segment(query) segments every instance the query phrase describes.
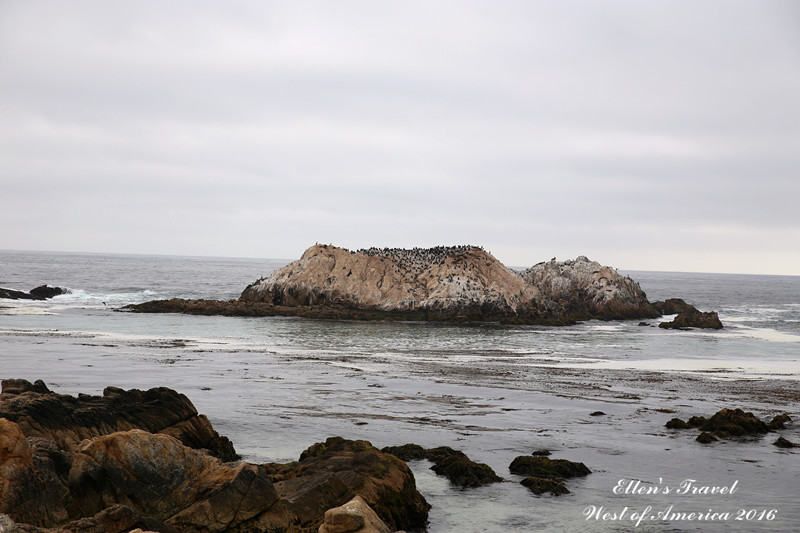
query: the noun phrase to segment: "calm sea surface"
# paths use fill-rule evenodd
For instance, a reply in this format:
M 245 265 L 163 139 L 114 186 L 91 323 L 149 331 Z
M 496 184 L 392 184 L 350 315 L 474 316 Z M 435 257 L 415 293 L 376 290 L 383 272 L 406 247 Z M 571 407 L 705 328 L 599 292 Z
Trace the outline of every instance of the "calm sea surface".
M 99 393 L 108 384 L 126 388 L 172 387 L 186 394 L 250 462 L 295 460 L 305 447 L 333 435 L 369 440 L 379 447 L 414 441 L 425 446 L 450 445 L 493 467 L 507 482 L 470 490 L 457 490 L 428 470 L 427 462 L 412 462 L 419 488 L 432 505 L 429 531 L 800 531 L 800 511 L 796 496 L 799 453 L 772 447 L 773 435 L 751 441 L 699 445 L 693 434 L 665 430 L 663 425 L 672 416 L 710 415 L 722 407 L 742 407 L 764 417 L 787 410 L 797 421 L 800 410 L 779 394 L 748 394 L 748 389 L 800 389 L 800 277 L 644 272 L 624 272 L 639 282 L 651 301 L 680 296 L 702 310 L 717 310 L 726 328 L 720 331 L 668 331 L 635 322 L 589 322 L 565 328 L 517 326 L 331 321 L 273 317 L 247 318 L 136 314 L 116 311 L 122 305 L 169 297 L 235 299 L 247 284 L 289 262 L 278 260 L 0 251 L 0 287 L 27 290 L 45 283 L 69 288 L 72 292 L 45 302 L 0 300 L 0 378 L 42 379 L 58 393 Z M 513 458 L 541 448 L 553 449 L 553 457 L 583 461 L 594 474 L 568 484 L 573 494 L 558 498 L 532 496 L 507 469 Z M 685 478 L 716 486 L 739 484 L 732 496 L 613 494 L 619 479 L 637 479 L 652 486 L 676 486 Z M 662 520 L 651 516 L 672 506 L 672 512 L 704 512 L 708 518 Z M 799 422 L 782 434 L 800 443 Z M 601 507 L 618 516 L 586 517 Z M 587 416 L 598 409 L 606 413 L 602 418 Z M 647 516 L 636 526 L 635 512 Z

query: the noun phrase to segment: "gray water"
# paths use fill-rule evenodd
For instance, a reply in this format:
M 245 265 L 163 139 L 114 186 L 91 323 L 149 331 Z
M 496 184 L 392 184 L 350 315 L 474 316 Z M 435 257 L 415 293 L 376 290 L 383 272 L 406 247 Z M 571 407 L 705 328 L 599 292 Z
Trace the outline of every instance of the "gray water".
M 247 318 L 133 314 L 115 310 L 125 304 L 170 297 L 234 299 L 249 283 L 289 261 L 248 259 L 45 253 L 0 251 L 0 287 L 28 290 L 43 283 L 69 287 L 73 292 L 46 302 L 0 300 L 0 378 L 42 379 L 58 393 L 100 393 L 108 384 L 126 388 L 172 387 L 187 395 L 249 462 L 294 461 L 305 447 L 333 435 L 369 440 L 378 447 L 414 442 L 427 446 L 449 445 L 490 466 L 508 481 L 477 489 L 459 490 L 429 471 L 426 461 L 412 463 L 419 489 L 432 505 L 429 532 L 530 531 L 788 531 L 800 529 L 796 476 L 799 453 L 772 447 L 775 434 L 756 440 L 699 445 L 694 433 L 665 430 L 664 423 L 674 416 L 710 415 L 723 407 L 742 407 L 764 417 L 787 411 L 797 420 L 796 395 L 800 373 L 800 277 L 628 272 L 653 300 L 680 296 L 704 310 L 717 310 L 726 327 L 723 331 L 668 331 L 631 322 L 589 322 L 565 328 L 487 325 L 473 326 L 395 322 L 324 321 L 295 318 Z M 573 494 L 557 498 L 532 496 L 507 469 L 512 459 L 540 448 L 553 449 L 553 457 L 583 461 L 594 474 L 567 484 Z M 732 495 L 649 494 L 613 494 L 619 479 L 638 479 L 650 485 L 675 488 L 685 478 L 716 487 L 739 482 Z M 732 513 L 714 520 L 649 520 L 672 504 L 674 512 Z M 628 507 L 623 517 L 585 518 L 595 505 L 617 513 Z M 781 434 L 800 443 L 799 423 Z M 639 526 L 629 516 L 652 506 Z M 588 416 L 599 409 L 607 416 Z

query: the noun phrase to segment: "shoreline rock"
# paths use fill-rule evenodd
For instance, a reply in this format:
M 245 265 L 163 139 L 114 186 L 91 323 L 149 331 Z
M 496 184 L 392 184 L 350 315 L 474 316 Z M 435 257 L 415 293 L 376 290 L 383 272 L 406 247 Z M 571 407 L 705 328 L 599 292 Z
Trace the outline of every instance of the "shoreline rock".
M 208 450 L 225 461 L 232 461 L 239 458 L 231 442 L 213 430 L 207 417 L 198 413 L 189 399 L 185 396 L 165 387 L 154 388 L 146 391 L 134 389 L 126 391 L 116 387 L 105 387 L 102 397 L 82 394 L 77 397 L 53 393 L 40 379 L 33 384 L 25 380 L 7 379 L 2 381 L 0 396 L 0 416 L 18 424 L 26 436 L 37 437 L 52 441 L 68 453 L 75 452 L 83 440 L 131 429 L 140 429 L 153 433 L 163 433 L 173 436 L 189 447 Z
M 315 245 L 306 250 L 300 259 L 247 286 L 238 300 L 221 301 L 171 299 L 128 306 L 124 309 L 136 312 L 171 312 L 241 316 L 299 316 L 313 318 L 471 322 L 498 322 L 512 324 L 569 325 L 588 319 L 612 320 L 654 318 L 661 316 L 635 281 L 581 255 L 576 260 L 543 262 L 521 272 L 509 269 L 482 248 L 471 246 L 440 247 L 425 249 L 369 249 L 354 251 L 329 245 Z
M 368 442 L 332 437 L 307 449 L 297 462 L 281 465 L 259 465 L 216 458 L 204 444 L 192 448 L 192 439 L 216 434 L 185 396 L 164 387 L 142 391 L 107 388 L 103 397 L 81 395 L 77 398 L 53 393 L 41 381 L 33 384 L 24 380 L 6 380 L 0 399 L 0 519 L 5 527 L 34 533 L 121 533 L 135 528 L 166 533 L 280 531 L 287 533 L 314 533 L 322 526 L 325 512 L 359 497 L 392 529 L 421 530 L 426 525 L 429 506 L 416 487 L 413 474 L 404 461 L 376 449 Z M 158 428 L 168 422 L 174 432 Z M 196 422 L 204 429 L 194 433 Z M 127 428 L 135 422 L 142 428 Z
M 69 290 L 59 287 L 55 287 L 48 285 L 41 285 L 27 292 L 12 289 L 0 288 L 0 299 L 12 299 L 16 300 L 20 299 L 33 300 L 42 300 L 49 299 L 58 295 L 69 293 Z

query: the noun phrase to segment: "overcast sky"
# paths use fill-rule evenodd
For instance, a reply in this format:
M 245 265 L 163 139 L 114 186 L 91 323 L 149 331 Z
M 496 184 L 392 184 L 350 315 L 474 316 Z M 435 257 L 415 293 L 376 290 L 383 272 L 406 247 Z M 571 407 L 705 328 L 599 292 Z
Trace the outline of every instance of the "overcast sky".
M 316 241 L 350 248 L 477 243 L 508 265 L 526 266 L 544 260 L 584 255 L 621 269 L 800 274 L 800 2 L 752 1 L 418 1 L 72 1 L 0 0 L 0 248 L 13 249 L 295 258 Z

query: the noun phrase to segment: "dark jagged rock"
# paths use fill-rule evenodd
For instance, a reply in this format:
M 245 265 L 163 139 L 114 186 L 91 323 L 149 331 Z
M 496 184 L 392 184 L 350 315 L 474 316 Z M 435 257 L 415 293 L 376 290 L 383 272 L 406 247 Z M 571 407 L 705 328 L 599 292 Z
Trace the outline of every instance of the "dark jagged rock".
M 790 423 L 792 419 L 790 418 L 788 414 L 785 413 L 780 415 L 775 416 L 768 424 L 768 428 L 772 430 L 785 429 L 785 424 Z
M 783 448 L 796 448 L 800 447 L 800 444 L 793 443 L 787 439 L 783 437 L 779 437 L 773 444 L 778 447 Z
M 416 489 L 413 473 L 403 461 L 390 454 L 381 452 L 367 441 L 352 441 L 337 437 L 331 437 L 324 442 L 315 444 L 302 453 L 298 464 L 284 480 L 274 484 L 283 498 L 289 502 L 289 507 L 301 517 L 305 509 L 312 508 L 328 509 L 345 503 L 355 495 L 361 496 L 386 524 L 396 529 L 419 529 L 425 526 L 430 506 Z
M 696 439 L 696 441 L 701 443 L 706 444 L 720 440 L 711 433 L 703 431 Z
M 720 322 L 717 312 L 702 312 L 695 310 L 690 312 L 684 312 L 677 315 L 672 321 L 659 323 L 659 327 L 665 329 L 683 329 L 692 328 L 715 329 L 722 329 L 724 325 Z
M 694 428 L 698 428 L 706 424 L 709 421 L 705 417 L 701 416 L 693 416 L 688 419 L 687 423 L 689 427 Z
M 29 293 L 22 291 L 11 289 L 4 288 L 0 288 L 0 299 L 12 299 L 16 300 L 21 299 L 34 299 Z
M 428 249 L 370 249 L 354 251 L 327 245 L 315 245 L 306 250 L 300 259 L 246 287 L 238 300 L 223 301 L 170 299 L 125 307 L 133 312 L 172 312 L 242 316 L 293 316 L 369 320 L 408 320 L 469 322 L 490 321 L 517 324 L 570 325 L 579 320 L 653 318 L 659 316 L 635 281 L 582 256 L 570 261 L 541 263 L 521 272 L 507 268 L 482 248 L 471 246 L 439 247 Z
M 672 418 L 664 425 L 668 429 L 689 429 L 693 426 L 691 426 L 681 419 L 677 418 Z
M 0 513 L 9 514 L 15 521 L 41 526 L 49 526 L 68 521 L 69 514 L 65 504 L 68 494 L 66 487 L 65 469 L 61 459 L 52 457 L 52 451 L 44 446 L 31 443 L 18 425 L 10 420 L 0 417 Z
M 187 397 L 165 387 L 155 388 L 145 391 L 134 389 L 127 391 L 114 387 L 107 387 L 101 396 L 80 395 L 76 397 L 52 393 L 42 381 L 32 384 L 24 380 L 2 380 L 2 393 L 0 397 L 0 416 L 17 423 L 25 435 L 39 437 L 54 441 L 63 449 L 70 452 L 74 451 L 83 440 L 129 429 L 141 429 L 154 433 L 165 433 L 174 436 L 188 446 L 207 449 L 224 460 L 230 461 L 239 458 L 228 438 L 216 434 L 206 416 L 198 414 L 195 408 Z
M 483 463 L 477 463 L 468 458 L 464 453 L 448 447 L 441 447 L 428 450 L 428 458 L 434 463 L 431 468 L 436 474 L 446 476 L 452 483 L 461 487 L 477 487 L 501 481 L 503 480 L 489 466 Z
M 69 476 L 69 488 L 74 504 L 83 516 L 90 516 L 106 508 L 109 502 L 131 504 L 139 513 L 164 521 L 181 531 L 200 531 L 204 529 L 212 531 L 238 530 L 246 523 L 270 512 L 280 499 L 266 472 L 262 472 L 258 467 L 247 463 L 227 464 L 200 451 L 185 446 L 172 437 L 135 429 L 95 438 L 83 444 L 75 454 Z
M 696 307 L 679 298 L 673 298 L 663 301 L 658 301 L 651 303 L 656 310 L 663 315 L 670 315 L 698 311 Z
M 563 481 L 555 479 L 549 479 L 537 477 L 528 477 L 519 482 L 536 495 L 547 493 L 557 496 L 570 493 Z
M 664 426 L 670 429 L 684 429 L 699 428 L 703 434 L 696 440 L 710 442 L 709 437 L 715 437 L 728 439 L 740 437 L 761 436 L 768 432 L 783 428 L 791 419 L 788 414 L 777 415 L 767 424 L 752 413 L 737 409 L 725 409 L 720 410 L 710 418 L 699 416 L 692 416 L 687 423 L 677 417 L 668 421 Z
M 49 299 L 55 296 L 68 293 L 68 289 L 46 285 L 42 285 L 27 292 L 4 288 L 0 288 L 0 299 L 15 299 L 42 300 Z
M 555 496 L 570 493 L 564 482 L 568 478 L 584 477 L 592 471 L 581 462 L 574 462 L 563 459 L 551 459 L 541 455 L 536 456 L 519 456 L 514 459 L 509 467 L 510 473 L 526 476 L 520 483 L 537 495 L 549 493 Z
M 496 482 L 502 481 L 502 478 L 496 475 L 492 468 L 484 463 L 477 463 L 468 458 L 463 452 L 445 446 L 430 449 L 426 449 L 416 444 L 408 444 L 401 446 L 383 447 L 383 452 L 392 454 L 406 461 L 426 459 L 432 462 L 431 470 L 447 478 L 454 484 L 465 488 L 481 486 Z
M 29 532 L 56 533 L 122 533 L 137 528 L 168 533 L 191 533 L 277 531 L 288 533 L 317 533 L 326 511 L 360 496 L 392 527 L 419 531 L 426 523 L 429 506 L 417 489 L 409 466 L 392 455 L 382 453 L 366 442 L 332 437 L 305 450 L 299 462 L 282 465 L 255 465 L 242 462 L 224 462 L 204 449 L 191 448 L 171 435 L 139 429 L 119 430 L 75 442 L 78 435 L 113 426 L 107 409 L 92 414 L 101 398 L 85 395 L 76 400 L 88 402 L 79 410 L 92 415 L 85 418 L 68 409 L 60 427 L 51 422 L 48 408 L 71 402 L 49 403 L 42 397 L 69 398 L 50 392 L 35 392 L 43 386 L 17 380 L 7 382 L 1 398 L 6 413 L 16 415 L 21 424 L 0 416 L 0 520 L 5 528 Z M 153 390 L 156 398 L 172 397 L 177 419 L 194 410 L 189 402 L 169 389 L 154 389 L 144 392 L 108 388 L 103 398 L 124 398 L 122 404 L 146 422 L 159 411 L 152 406 L 137 408 L 131 394 L 146 404 Z M 169 426 L 179 434 L 192 433 L 193 417 Z M 103 422 L 99 425 L 85 424 L 86 419 Z
M 0 515 L 0 532 L 7 533 L 127 533 L 137 529 L 141 531 L 165 533 L 181 533 L 173 527 L 151 518 L 143 517 L 129 507 L 121 505 L 114 505 L 91 517 L 77 519 L 57 528 L 42 528 L 33 526 L 29 524 L 17 524 L 6 515 Z
M 43 285 L 30 290 L 29 292 L 33 299 L 41 300 L 48 299 L 69 292 L 68 290 L 60 287 L 55 287 L 47 285 Z
M 411 443 L 400 446 L 389 446 L 381 449 L 382 452 L 391 454 L 405 461 L 422 460 L 427 458 L 427 450 L 419 445 Z
M 761 436 L 769 431 L 767 424 L 750 412 L 746 412 L 740 409 L 722 409 L 714 415 L 704 424 L 699 427 L 701 431 L 713 432 L 717 436 L 725 438 L 747 436 Z
M 576 477 L 584 477 L 592 472 L 583 462 L 575 462 L 564 459 L 551 459 L 547 457 L 519 456 L 513 460 L 509 468 L 512 473 L 532 477 L 538 477 L 548 479 L 566 479 Z

